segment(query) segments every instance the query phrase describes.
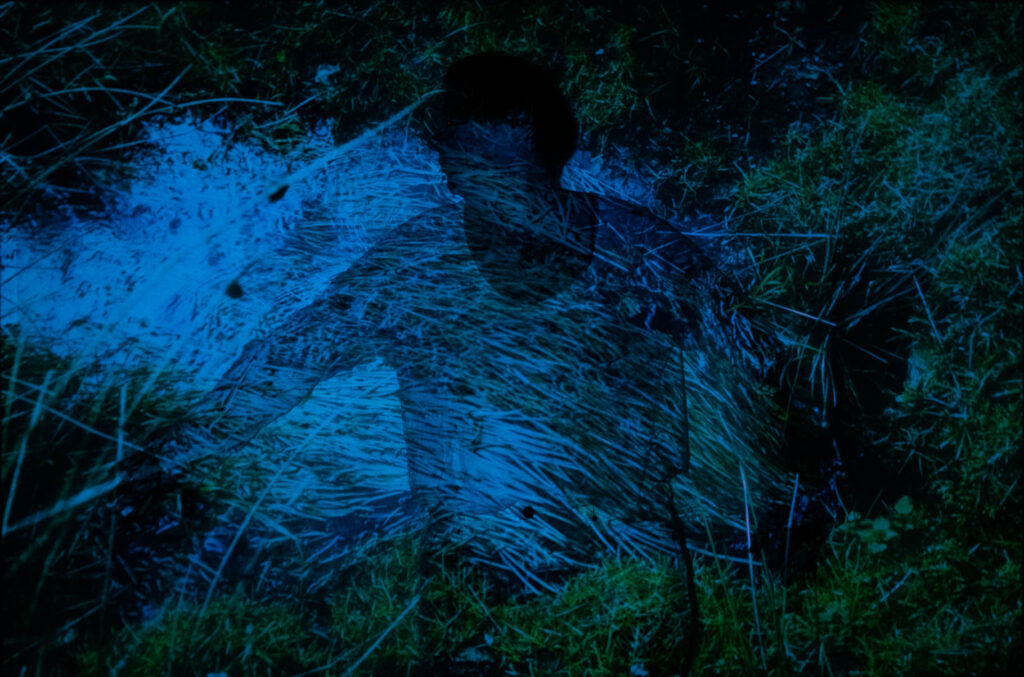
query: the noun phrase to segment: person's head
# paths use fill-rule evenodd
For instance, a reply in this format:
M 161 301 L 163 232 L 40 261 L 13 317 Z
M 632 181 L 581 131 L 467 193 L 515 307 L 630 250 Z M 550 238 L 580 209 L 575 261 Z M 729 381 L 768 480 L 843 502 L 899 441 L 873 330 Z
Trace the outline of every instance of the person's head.
M 578 127 L 568 102 L 561 92 L 556 79 L 550 71 L 523 58 L 505 54 L 486 52 L 466 57 L 452 64 L 445 74 L 442 113 L 432 141 L 453 190 L 461 194 L 481 172 L 504 173 L 558 187 L 564 166 L 575 151 Z
M 566 210 L 572 198 L 560 188 L 561 171 L 576 149 L 577 123 L 552 73 L 517 56 L 482 52 L 454 63 L 446 72 L 440 122 L 436 122 L 430 143 L 437 152 L 450 189 L 463 198 L 463 232 L 479 272 L 495 291 L 518 303 L 531 303 L 547 298 L 570 285 L 587 265 L 592 248 L 591 230 L 578 227 Z

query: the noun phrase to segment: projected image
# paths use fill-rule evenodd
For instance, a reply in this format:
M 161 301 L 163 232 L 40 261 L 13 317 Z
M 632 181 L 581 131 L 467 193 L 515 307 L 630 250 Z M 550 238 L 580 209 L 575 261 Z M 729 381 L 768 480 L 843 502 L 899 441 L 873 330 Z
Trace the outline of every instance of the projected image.
M 995 5 L 998 23 L 973 6 L 839 4 L 827 11 L 794 2 L 763 8 L 544 2 L 513 8 L 407 3 L 323 4 L 173 5 L 126 9 L 0 7 L 11 52 L 4 76 L 2 259 L 5 667 L 21 674 L 631 675 L 859 673 L 948 674 L 1003 669 L 1019 651 L 1020 471 L 1020 107 L 1019 8 Z

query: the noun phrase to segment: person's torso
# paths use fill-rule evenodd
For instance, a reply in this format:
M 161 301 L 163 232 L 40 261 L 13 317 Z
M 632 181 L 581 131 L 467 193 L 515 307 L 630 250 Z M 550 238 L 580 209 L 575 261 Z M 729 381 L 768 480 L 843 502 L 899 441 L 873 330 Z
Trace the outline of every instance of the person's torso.
M 479 273 L 479 255 L 468 247 L 457 208 L 437 210 L 398 229 L 344 276 L 345 292 L 356 301 L 348 312 L 357 314 L 362 333 L 378 347 L 398 373 L 412 492 L 423 507 L 456 530 L 474 531 L 496 547 L 540 540 L 555 548 L 594 524 L 595 516 L 640 513 L 645 493 L 652 492 L 653 465 L 681 465 L 684 420 L 680 415 L 682 353 L 673 350 L 673 337 L 636 326 L 635 304 L 648 302 L 662 286 L 637 275 L 636 252 L 649 250 L 652 235 L 614 210 L 596 210 L 593 260 L 577 278 L 545 298 L 520 303 Z M 688 363 L 687 371 L 698 398 L 690 410 L 698 412 L 695 477 L 703 477 L 707 490 L 734 491 L 736 471 L 757 444 L 758 431 L 742 429 L 747 385 L 724 372 L 702 374 L 704 357 Z M 710 311 L 695 313 L 705 334 Z M 511 269 L 498 274 L 529 274 Z M 731 371 L 728 356 L 721 364 Z M 700 307 L 699 297 L 688 305 Z

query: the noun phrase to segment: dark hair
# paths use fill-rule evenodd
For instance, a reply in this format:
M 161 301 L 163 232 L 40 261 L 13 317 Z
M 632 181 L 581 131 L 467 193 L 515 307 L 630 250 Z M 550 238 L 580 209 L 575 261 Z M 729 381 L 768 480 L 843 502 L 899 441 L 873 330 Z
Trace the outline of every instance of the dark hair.
M 521 57 L 493 52 L 484 52 L 460 59 L 449 67 L 444 78 L 444 116 L 446 122 L 455 123 L 470 121 L 526 121 L 531 127 L 535 151 L 555 184 L 559 182 L 563 168 L 576 150 L 578 125 L 567 100 L 560 90 L 557 79 L 552 72 Z

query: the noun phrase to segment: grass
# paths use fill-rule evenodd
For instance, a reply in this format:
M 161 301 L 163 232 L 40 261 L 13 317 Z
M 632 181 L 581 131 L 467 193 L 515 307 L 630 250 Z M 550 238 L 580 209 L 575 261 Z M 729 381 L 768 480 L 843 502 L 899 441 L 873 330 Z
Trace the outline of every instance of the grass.
M 625 143 L 672 210 L 695 201 L 729 210 L 732 241 L 749 253 L 747 312 L 789 355 L 773 377 L 809 414 L 782 406 L 790 426 L 808 425 L 830 414 L 861 430 L 854 447 L 873 457 L 869 483 L 846 484 L 831 504 L 837 517 L 815 569 L 777 573 L 697 555 L 697 577 L 703 636 L 694 672 L 708 674 L 994 674 L 1020 660 L 1021 203 L 1020 12 L 1014 5 L 873 4 L 864 20 L 862 57 L 829 75 L 809 113 L 773 112 L 770 151 L 724 128 L 736 119 L 682 119 L 696 107 L 727 116 L 732 45 L 695 46 L 696 33 L 667 10 L 641 8 L 632 20 L 611 11 L 535 2 L 512 14 L 466 2 L 438 12 L 423 5 L 380 3 L 342 12 L 307 3 L 291 13 L 267 2 L 238 17 L 208 4 L 99 10 L 83 4 L 34 11 L 15 3 L 0 6 L 8 50 L 4 74 L 3 211 L 11 217 L 63 201 L 90 201 L 128 163 L 142 120 L 188 111 L 231 118 L 237 135 L 284 151 L 303 139 L 316 119 L 331 116 L 340 140 L 406 106 L 434 86 L 449 60 L 487 47 L 525 54 L 560 68 L 592 151 Z M 455 554 L 439 559 L 430 586 L 416 587 L 424 557 L 416 540 L 398 535 L 314 566 L 291 545 L 304 522 L 289 500 L 316 465 L 305 459 L 270 484 L 240 482 L 248 474 L 266 483 L 292 449 L 286 439 L 278 458 L 251 461 L 260 468 L 206 465 L 209 480 L 170 486 L 136 514 L 120 515 L 99 499 L 13 529 L 40 510 L 106 485 L 114 461 L 184 409 L 170 374 L 122 373 L 56 359 L 5 327 L 3 447 L 5 567 L 5 666 L 30 673 L 229 674 L 424 672 L 445 664 L 469 674 L 654 674 L 677 663 L 688 610 L 677 569 L 667 558 L 609 560 L 570 579 L 558 593 L 517 597 Z M 251 524 L 242 536 L 274 530 L 271 519 L 289 514 L 267 556 L 294 559 L 294 569 L 236 587 L 259 562 L 187 553 L 177 545 L 222 524 Z M 768 71 L 807 40 L 793 16 L 763 44 L 762 81 L 817 82 L 806 71 Z M 118 535 L 149 527 L 158 514 L 170 517 L 166 541 L 155 541 L 133 561 L 115 562 Z M 160 591 L 167 604 L 145 621 L 133 614 L 132 585 Z M 660 84 L 677 80 L 686 84 L 682 103 Z M 820 470 L 818 451 L 802 468 L 809 483 Z M 777 91 L 733 86 L 773 102 Z M 416 663 L 424 653 L 441 657 L 434 667 Z
M 505 601 L 480 574 L 452 559 L 425 588 L 417 589 L 420 557 L 415 539 L 403 539 L 386 548 L 377 547 L 352 574 L 327 602 L 314 609 L 284 604 L 256 604 L 242 595 L 228 595 L 201 611 L 192 605 L 172 605 L 144 627 L 120 634 L 111 644 L 80 654 L 79 669 L 90 673 L 115 668 L 121 674 L 224 672 L 261 675 L 264 670 L 337 674 L 355 668 L 352 674 L 396 674 L 411 668 L 429 674 L 432 667 L 421 664 L 422 656 L 436 656 L 439 664 L 447 659 L 471 673 L 491 670 L 525 672 L 539 668 L 583 674 L 610 674 L 673 657 L 681 616 L 671 611 L 685 603 L 676 575 L 664 563 L 654 569 L 633 563 L 609 561 L 602 569 L 575 579 L 560 596 Z M 551 651 L 551 637 L 565 638 L 565 651 Z

